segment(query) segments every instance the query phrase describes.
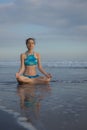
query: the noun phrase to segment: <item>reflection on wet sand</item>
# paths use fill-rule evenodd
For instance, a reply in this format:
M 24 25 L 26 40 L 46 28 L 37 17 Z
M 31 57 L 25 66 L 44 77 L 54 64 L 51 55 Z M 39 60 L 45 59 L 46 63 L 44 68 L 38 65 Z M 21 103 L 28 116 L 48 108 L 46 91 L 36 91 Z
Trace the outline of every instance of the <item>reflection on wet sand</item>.
M 39 119 L 40 117 L 40 112 L 42 100 L 45 98 L 47 93 L 51 92 L 51 88 L 50 85 L 34 85 L 24 84 L 22 85 L 18 85 L 17 87 L 17 91 L 20 98 L 20 107 L 22 111 L 22 115 L 23 113 L 24 115 L 27 119 L 27 121 L 32 123 L 36 121 L 35 120 Z

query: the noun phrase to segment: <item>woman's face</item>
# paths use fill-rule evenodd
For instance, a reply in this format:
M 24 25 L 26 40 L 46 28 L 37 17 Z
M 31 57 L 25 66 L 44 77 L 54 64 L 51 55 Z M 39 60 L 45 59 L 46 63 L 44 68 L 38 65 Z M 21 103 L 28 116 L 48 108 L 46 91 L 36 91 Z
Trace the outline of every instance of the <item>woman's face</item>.
M 34 48 L 35 44 L 33 40 L 29 40 L 27 44 L 27 48 L 30 50 L 32 50 Z

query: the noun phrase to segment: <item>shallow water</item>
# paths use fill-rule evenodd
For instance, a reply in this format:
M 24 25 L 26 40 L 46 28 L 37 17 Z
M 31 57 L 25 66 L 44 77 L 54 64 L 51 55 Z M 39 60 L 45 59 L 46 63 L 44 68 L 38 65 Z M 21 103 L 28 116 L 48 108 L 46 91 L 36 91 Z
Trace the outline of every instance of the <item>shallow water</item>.
M 31 85 L 23 86 L 18 86 L 18 85 L 15 78 L 15 74 L 18 70 L 18 66 L 15 66 L 9 65 L 7 66 L 1 66 L 0 69 L 0 109 L 1 109 L 8 112 L 8 113 L 13 114 L 21 125 L 27 129 L 31 130 L 35 129 L 40 130 L 68 130 L 87 130 L 87 122 L 86 124 L 87 116 L 87 69 L 83 67 L 47 67 L 46 65 L 45 69 L 46 71 L 52 73 L 53 77 L 53 78 L 49 85 L 43 85 L 29 86 Z M 27 98 L 29 102 L 27 102 L 23 99 Z

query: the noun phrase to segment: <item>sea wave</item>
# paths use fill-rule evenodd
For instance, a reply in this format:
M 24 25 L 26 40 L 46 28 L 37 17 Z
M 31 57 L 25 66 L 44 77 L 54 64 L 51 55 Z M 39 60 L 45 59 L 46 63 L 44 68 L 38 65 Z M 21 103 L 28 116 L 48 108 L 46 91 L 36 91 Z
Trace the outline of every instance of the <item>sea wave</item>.
M 54 79 L 50 82 L 54 82 L 63 83 L 72 83 L 70 84 L 77 83 L 87 83 L 87 80 L 86 79 L 82 80 L 77 80 L 79 79 L 75 80 L 58 80 Z
M 66 83 L 72 83 L 70 84 L 77 83 L 87 83 L 87 79 L 74 79 L 68 80 L 70 79 L 64 80 L 66 79 L 59 80 L 61 79 L 58 80 L 54 78 L 54 79 L 51 80 L 51 82 Z M 0 82 L 0 85 L 14 85 L 14 83 L 17 87 L 18 83 L 17 82 L 13 82 L 3 81 L 5 82 Z
M 53 61 L 55 62 L 44 62 L 43 65 L 49 67 L 73 67 L 77 68 L 78 67 L 82 67 L 87 68 L 87 61 L 82 62 L 84 61 L 55 61 L 57 62 Z
M 42 62 L 42 65 L 45 67 L 56 67 L 54 68 L 59 67 L 70 67 L 79 68 L 77 67 L 82 68 L 87 68 L 87 61 L 44 61 L 46 62 Z M 20 64 L 20 62 L 18 61 L 0 61 L 0 67 L 4 67 L 15 66 L 19 66 Z

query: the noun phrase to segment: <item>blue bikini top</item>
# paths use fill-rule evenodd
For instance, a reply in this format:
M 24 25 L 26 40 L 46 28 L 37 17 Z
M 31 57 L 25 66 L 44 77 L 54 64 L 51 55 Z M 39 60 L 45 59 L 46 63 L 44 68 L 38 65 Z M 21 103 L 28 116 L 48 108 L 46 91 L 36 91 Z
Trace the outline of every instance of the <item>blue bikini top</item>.
M 30 66 L 37 65 L 38 64 L 38 60 L 37 59 L 34 55 L 34 53 L 32 54 L 27 54 L 26 52 L 26 59 L 24 61 L 25 66 Z

